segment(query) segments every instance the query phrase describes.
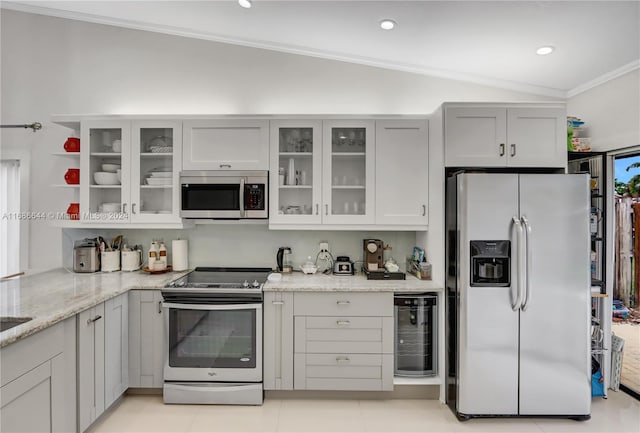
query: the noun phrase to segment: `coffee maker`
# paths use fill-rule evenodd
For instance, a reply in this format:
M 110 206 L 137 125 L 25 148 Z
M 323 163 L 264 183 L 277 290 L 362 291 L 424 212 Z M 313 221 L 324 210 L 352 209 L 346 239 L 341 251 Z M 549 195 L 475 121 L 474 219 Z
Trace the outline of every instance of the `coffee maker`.
M 369 271 L 384 270 L 383 253 L 383 241 L 376 239 L 364 239 L 363 242 L 364 259 L 363 259 L 365 270 Z

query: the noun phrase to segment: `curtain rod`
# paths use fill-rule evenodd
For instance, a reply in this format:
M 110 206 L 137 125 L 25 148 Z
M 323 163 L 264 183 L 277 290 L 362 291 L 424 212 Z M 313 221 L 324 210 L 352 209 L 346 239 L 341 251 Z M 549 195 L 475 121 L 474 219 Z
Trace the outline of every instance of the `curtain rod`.
M 38 122 L 35 122 L 31 124 L 10 125 L 0 125 L 0 128 L 25 128 L 25 129 L 29 128 L 33 129 L 33 132 L 37 132 L 35 131 L 42 129 L 42 124 Z

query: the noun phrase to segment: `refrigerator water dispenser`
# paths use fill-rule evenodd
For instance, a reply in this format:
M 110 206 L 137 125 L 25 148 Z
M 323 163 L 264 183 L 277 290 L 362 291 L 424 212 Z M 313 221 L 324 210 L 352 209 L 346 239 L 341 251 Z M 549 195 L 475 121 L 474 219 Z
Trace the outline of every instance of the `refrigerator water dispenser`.
M 493 241 L 470 241 L 471 267 L 471 286 L 481 286 L 504 287 L 510 285 L 510 241 L 506 240 L 495 240 Z

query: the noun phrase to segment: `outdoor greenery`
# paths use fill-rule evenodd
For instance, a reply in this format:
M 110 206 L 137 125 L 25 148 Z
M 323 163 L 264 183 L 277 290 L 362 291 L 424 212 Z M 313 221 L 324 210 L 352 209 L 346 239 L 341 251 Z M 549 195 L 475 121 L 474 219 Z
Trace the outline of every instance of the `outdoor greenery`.
M 631 177 L 627 183 L 623 183 L 616 178 L 614 181 L 614 188 L 617 194 L 622 195 L 627 194 L 627 193 L 633 196 L 637 196 L 640 195 L 640 174 L 637 174 Z M 634 162 L 627 167 L 625 171 L 629 171 L 631 169 L 640 168 L 640 162 Z

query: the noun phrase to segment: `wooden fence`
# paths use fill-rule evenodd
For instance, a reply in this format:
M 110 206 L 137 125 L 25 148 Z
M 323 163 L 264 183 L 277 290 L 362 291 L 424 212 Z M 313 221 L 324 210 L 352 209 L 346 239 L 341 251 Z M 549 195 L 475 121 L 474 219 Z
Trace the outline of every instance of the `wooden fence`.
M 636 198 L 615 196 L 615 226 L 614 259 L 614 285 L 613 289 L 614 299 L 620 299 L 625 305 L 637 307 L 640 302 L 638 284 L 640 280 L 640 199 Z M 633 228 L 639 227 L 638 234 Z

